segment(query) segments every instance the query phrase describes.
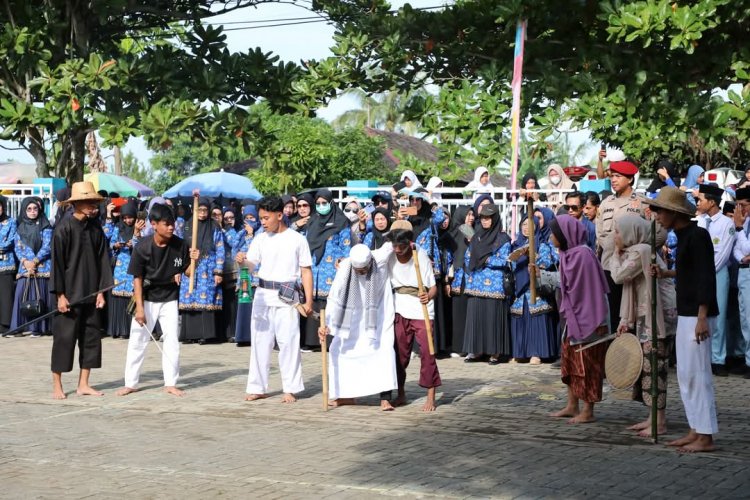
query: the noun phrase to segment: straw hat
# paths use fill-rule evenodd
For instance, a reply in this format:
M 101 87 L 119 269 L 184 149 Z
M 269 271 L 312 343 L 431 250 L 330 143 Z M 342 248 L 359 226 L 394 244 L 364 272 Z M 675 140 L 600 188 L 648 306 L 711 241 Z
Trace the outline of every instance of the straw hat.
M 100 202 L 104 199 L 96 190 L 91 182 L 87 182 L 77 182 L 72 185 L 70 197 L 64 202 L 70 203 L 84 201 Z
M 624 389 L 633 386 L 639 378 L 643 367 L 643 352 L 640 342 L 634 334 L 625 333 L 616 338 L 610 345 L 606 353 L 605 362 L 605 375 L 609 383 L 616 389 Z
M 403 230 L 412 231 L 413 227 L 411 223 L 407 221 L 403 220 L 397 220 L 392 223 L 391 227 L 391 231 L 399 230 Z
M 656 199 L 647 199 L 643 202 L 658 209 L 662 209 L 676 212 L 691 216 L 695 216 L 695 208 L 687 199 L 685 193 L 676 187 L 666 186 L 660 190 Z

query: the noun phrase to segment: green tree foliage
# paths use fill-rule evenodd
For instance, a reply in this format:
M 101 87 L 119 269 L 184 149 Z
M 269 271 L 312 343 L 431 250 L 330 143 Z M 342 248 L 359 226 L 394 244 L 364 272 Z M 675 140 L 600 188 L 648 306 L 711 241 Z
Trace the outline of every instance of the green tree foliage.
M 393 14 L 384 0 L 319 0 L 316 5 L 337 23 L 337 41 L 333 57 L 309 64 L 306 78 L 295 86 L 306 104 L 330 98 L 347 85 L 356 85 L 369 92 L 417 88 L 428 84 L 449 85 L 450 91 L 460 95 L 438 101 L 435 113 L 461 147 L 467 144 L 478 151 L 486 146 L 492 162 L 495 150 L 502 151 L 502 145 L 488 145 L 501 139 L 493 124 L 486 133 L 466 125 L 490 123 L 505 115 L 498 127 L 507 131 L 507 114 L 498 116 L 498 108 L 510 107 L 509 83 L 512 75 L 515 28 L 520 19 L 528 20 L 523 89 L 523 119 L 534 124 L 536 141 L 546 141 L 564 127 L 587 127 L 595 139 L 624 149 L 628 154 L 648 162 L 665 155 L 682 161 L 699 161 L 710 167 L 720 162 L 739 163 L 750 159 L 750 49 L 746 43 L 750 14 L 750 0 L 696 0 L 681 2 L 662 0 L 623 1 L 619 0 L 464 0 L 437 11 L 416 10 L 408 4 Z M 482 93 L 493 94 L 499 102 L 494 106 L 469 105 L 475 119 L 451 112 L 460 100 L 480 101 Z M 467 91 L 465 84 L 478 87 Z
M 220 156 L 225 149 L 247 148 L 257 124 L 245 109 L 260 98 L 279 111 L 291 111 L 296 104 L 291 85 L 300 72 L 297 65 L 279 62 L 277 57 L 257 49 L 242 53 L 230 53 L 221 29 L 202 25 L 202 19 L 271 0 L 170 0 L 157 2 L 141 0 L 97 0 L 86 2 L 71 0 L 53 0 L 42 2 L 4 0 L 0 22 L 0 138 L 16 141 L 35 158 L 39 176 L 58 175 L 73 181 L 82 178 L 85 135 L 96 129 L 107 145 L 123 145 L 130 136 L 142 136 L 151 147 L 165 149 L 178 140 L 192 140 L 213 155 Z
M 413 107 L 420 104 L 428 94 L 422 90 L 404 94 L 396 92 L 386 92 L 370 96 L 359 88 L 345 90 L 342 95 L 355 97 L 358 102 L 359 108 L 347 110 L 331 122 L 335 129 L 342 129 L 348 127 L 367 127 L 410 135 L 414 135 L 418 132 L 417 124 L 413 119 Z
M 254 145 L 255 157 L 261 160 L 262 168 L 250 172 L 249 176 L 260 191 L 264 193 L 295 192 L 317 186 L 340 186 L 352 179 L 375 179 L 382 182 L 392 181 L 393 174 L 388 172 L 383 161 L 384 148 L 381 140 L 367 136 L 361 129 L 350 128 L 337 132 L 333 127 L 322 120 L 295 115 L 270 115 L 262 121 L 261 130 L 262 141 Z

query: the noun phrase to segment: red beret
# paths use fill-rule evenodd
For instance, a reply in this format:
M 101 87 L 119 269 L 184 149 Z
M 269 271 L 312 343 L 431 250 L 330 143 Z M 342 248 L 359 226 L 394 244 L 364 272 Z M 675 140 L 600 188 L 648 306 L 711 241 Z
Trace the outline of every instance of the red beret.
M 617 161 L 609 163 L 609 169 L 614 172 L 627 176 L 635 176 L 638 172 L 638 167 L 634 164 L 628 161 Z

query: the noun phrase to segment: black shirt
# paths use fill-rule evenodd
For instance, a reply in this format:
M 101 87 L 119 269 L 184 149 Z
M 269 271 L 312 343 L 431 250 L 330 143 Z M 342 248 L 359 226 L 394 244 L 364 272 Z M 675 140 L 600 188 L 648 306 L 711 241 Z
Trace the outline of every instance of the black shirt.
M 716 279 L 714 259 L 714 248 L 708 231 L 697 226 L 696 222 L 691 222 L 687 227 L 674 231 L 677 237 L 676 280 L 676 293 L 678 316 L 697 317 L 699 305 L 708 305 L 708 317 L 718 316 L 718 305 L 716 295 Z
M 106 238 L 99 222 L 94 219 L 79 220 L 73 216 L 68 216 L 59 221 L 54 230 L 52 244 L 52 264 L 50 286 L 50 292 L 57 294 L 65 294 L 69 302 L 75 302 L 113 284 L 113 279 Z M 93 303 L 96 299 L 93 297 L 86 302 Z
M 189 266 L 190 262 L 188 245 L 180 238 L 174 235 L 163 248 L 154 243 L 154 236 L 150 235 L 141 239 L 134 247 L 127 273 L 144 279 L 143 299 L 150 302 L 167 302 L 178 300 L 180 288 L 174 281 L 175 275 L 182 274 Z

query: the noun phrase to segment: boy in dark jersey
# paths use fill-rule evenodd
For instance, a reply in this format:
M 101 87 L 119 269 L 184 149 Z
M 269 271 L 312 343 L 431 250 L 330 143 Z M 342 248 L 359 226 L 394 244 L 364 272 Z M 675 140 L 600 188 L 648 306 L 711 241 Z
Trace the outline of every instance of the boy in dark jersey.
M 163 334 L 162 367 L 166 392 L 180 397 L 185 393 L 175 386 L 179 376 L 178 303 L 181 275 L 188 269 L 191 258 L 198 259 L 200 250 L 191 251 L 181 238 L 174 236 L 175 218 L 170 208 L 161 204 L 154 204 L 149 213 L 149 220 L 154 232 L 140 240 L 134 248 L 129 266 L 128 273 L 134 276 L 134 288 L 135 314 L 132 322 L 125 369 L 125 386 L 116 393 L 121 396 L 137 391 L 137 386 L 147 347 L 155 324 L 159 321 Z

